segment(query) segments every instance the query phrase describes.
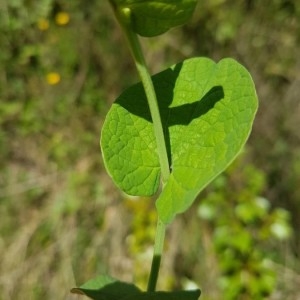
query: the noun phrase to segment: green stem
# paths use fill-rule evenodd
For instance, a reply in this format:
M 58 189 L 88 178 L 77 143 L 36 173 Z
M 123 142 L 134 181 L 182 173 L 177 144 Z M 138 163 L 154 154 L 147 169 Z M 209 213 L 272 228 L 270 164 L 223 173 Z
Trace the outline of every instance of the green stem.
M 129 44 L 135 64 L 144 87 L 152 119 L 158 154 L 162 177 L 162 184 L 165 185 L 170 175 L 170 170 L 163 128 L 160 115 L 157 98 L 151 77 L 149 73 L 137 35 L 132 31 L 130 23 L 131 21 L 130 8 L 122 8 L 120 9 L 114 5 L 113 1 L 110 0 L 115 12 L 117 18 L 124 32 Z M 164 223 L 158 219 L 155 239 L 154 250 L 147 291 L 155 291 L 160 267 L 161 258 L 163 250 L 166 227 Z
M 150 275 L 149 277 L 147 290 L 150 292 L 155 290 L 158 277 L 161 259 L 162 254 L 163 250 L 165 235 L 166 227 L 164 223 L 160 220 L 158 220 L 157 225 L 155 241 L 154 250 L 151 268 Z
M 156 140 L 158 156 L 161 169 L 162 179 L 162 183 L 165 184 L 169 178 L 170 172 L 169 164 L 166 145 L 165 141 L 163 128 L 160 115 L 157 99 L 152 80 L 147 67 L 143 54 L 139 40 L 136 34 L 131 30 L 130 25 L 130 9 L 124 8 L 119 10 L 115 8 L 116 15 L 128 41 L 129 45 L 135 64 L 143 85 L 147 99 L 153 124 L 154 132 Z

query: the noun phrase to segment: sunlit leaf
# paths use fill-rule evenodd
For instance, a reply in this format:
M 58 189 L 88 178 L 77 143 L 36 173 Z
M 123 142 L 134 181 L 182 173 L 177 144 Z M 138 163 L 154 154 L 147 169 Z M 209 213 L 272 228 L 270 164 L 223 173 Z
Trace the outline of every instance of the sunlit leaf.
M 221 60 L 218 64 L 207 58 L 193 58 L 178 64 L 152 77 L 156 91 L 163 123 L 171 171 L 170 177 L 157 201 L 157 207 L 160 218 L 166 223 L 171 222 L 175 215 L 185 211 L 192 203 L 200 191 L 232 162 L 245 143 L 249 135 L 257 108 L 257 98 L 254 85 L 250 75 L 245 68 L 232 59 Z M 140 83 L 127 90 L 116 100 L 106 118 L 102 131 L 101 144 L 105 165 L 109 173 L 119 188 L 130 195 L 150 196 L 155 194 L 160 184 L 160 171 L 152 122 L 143 88 Z

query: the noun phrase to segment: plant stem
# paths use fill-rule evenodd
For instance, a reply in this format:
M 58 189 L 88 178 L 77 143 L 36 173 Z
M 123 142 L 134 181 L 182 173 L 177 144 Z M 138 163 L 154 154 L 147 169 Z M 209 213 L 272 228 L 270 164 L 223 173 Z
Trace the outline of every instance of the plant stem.
M 132 31 L 130 23 L 131 13 L 129 8 L 124 8 L 118 9 L 111 0 L 110 0 L 117 18 L 126 36 L 135 64 L 143 85 L 147 99 L 152 119 L 158 154 L 161 171 L 162 183 L 164 187 L 170 175 L 170 169 L 163 129 L 156 95 L 152 80 L 148 70 L 137 34 Z M 150 292 L 155 291 L 160 267 L 161 258 L 163 250 L 166 227 L 164 223 L 158 218 L 155 240 L 153 257 L 147 290 Z
M 147 67 L 139 41 L 137 34 L 132 31 L 130 27 L 130 10 L 125 8 L 119 10 L 115 8 L 115 12 L 124 32 L 128 42 L 135 64 L 143 85 L 147 99 L 153 124 L 154 132 L 156 140 L 157 148 L 162 177 L 163 186 L 169 178 L 170 172 L 169 164 L 166 145 L 165 141 L 163 128 L 160 115 L 157 99 L 152 80 Z
M 166 227 L 164 223 L 160 220 L 158 220 L 157 225 L 155 240 L 154 251 L 152 261 L 151 269 L 149 278 L 148 283 L 147 291 L 152 292 L 150 291 L 155 291 L 158 277 L 161 259 L 162 254 L 163 250 L 165 235 Z

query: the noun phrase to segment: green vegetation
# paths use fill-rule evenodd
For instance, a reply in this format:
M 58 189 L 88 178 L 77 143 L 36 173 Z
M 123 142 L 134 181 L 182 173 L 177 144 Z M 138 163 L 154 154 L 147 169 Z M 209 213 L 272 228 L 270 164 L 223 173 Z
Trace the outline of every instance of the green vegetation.
M 234 61 L 230 59 L 224 59 L 217 64 L 206 58 L 193 58 L 178 64 L 154 76 L 153 81 L 157 95 L 162 119 L 166 133 L 170 138 L 168 149 L 168 155 L 172 171 L 158 200 L 157 205 L 159 216 L 166 223 L 170 223 L 177 213 L 185 211 L 191 204 L 200 191 L 233 160 L 249 135 L 253 117 L 256 111 L 257 103 L 255 92 L 251 79 L 246 70 Z M 107 169 L 117 185 L 126 193 L 137 196 L 153 196 L 157 191 L 160 184 L 159 178 L 161 171 L 158 157 L 156 153 L 156 145 L 150 113 L 148 109 L 142 86 L 135 85 L 123 93 L 112 106 L 102 130 L 102 149 Z M 235 93 L 229 93 L 233 89 Z
M 136 273 L 134 280 L 144 290 L 151 261 L 151 246 L 153 239 L 154 209 L 152 201 L 128 199 L 124 208 L 123 196 L 117 193 L 103 171 L 97 138 L 105 115 L 113 100 L 126 88 L 138 80 L 118 28 L 111 17 L 111 11 L 106 1 L 83 3 L 79 1 L 47 1 L 35 3 L 28 1 L 5 1 L 0 8 L 0 159 L 0 195 L 1 199 L 0 252 L 2 259 L 0 266 L 0 299 L 61 299 L 69 297 L 67 288 L 86 281 L 96 274 L 108 272 L 121 280 L 132 281 L 131 274 Z M 299 67 L 299 8 L 291 1 L 278 1 L 270 3 L 263 1 L 212 1 L 208 3 L 199 2 L 192 21 L 182 28 L 177 28 L 156 39 L 142 40 L 151 74 L 191 56 L 210 56 L 217 61 L 222 57 L 231 56 L 245 64 L 253 75 L 261 104 L 245 158 L 239 166 L 233 164 L 228 181 L 222 174 L 208 189 L 218 195 L 218 202 L 224 209 L 216 211 L 211 220 L 204 221 L 196 216 L 197 207 L 208 197 L 205 190 L 188 213 L 179 216 L 167 233 L 166 258 L 162 263 L 160 290 L 183 289 L 193 281 L 201 286 L 203 299 L 225 299 L 221 288 L 246 264 L 237 266 L 229 275 L 225 265 L 230 263 L 230 257 L 222 257 L 222 247 L 230 248 L 224 239 L 215 240 L 215 235 L 223 225 L 232 207 L 242 203 L 241 194 L 248 193 L 248 205 L 254 207 L 255 222 L 244 217 L 242 208 L 239 215 L 228 220 L 243 231 L 251 226 L 251 242 L 267 264 L 256 268 L 270 279 L 267 289 L 271 299 L 297 299 L 300 267 L 297 258 L 299 254 L 297 234 L 288 242 L 284 238 L 290 231 L 287 223 L 290 214 L 293 228 L 299 227 L 299 139 L 299 123 L 297 71 Z M 249 180 L 257 176 L 255 170 L 266 179 L 260 188 L 249 187 Z M 263 212 L 256 212 L 258 196 L 263 196 L 269 207 Z M 255 257 L 247 256 L 251 273 L 256 265 Z M 265 238 L 257 237 L 261 227 L 266 229 Z M 255 291 L 255 283 L 249 282 L 248 291 Z M 280 228 L 284 232 L 283 236 L 273 236 Z M 141 256 L 136 263 L 137 251 L 143 249 Z M 249 173 L 242 176 L 246 165 Z
M 272 294 L 276 283 L 276 275 L 272 264 L 272 260 L 276 254 L 267 242 L 272 240 L 275 244 L 290 237 L 291 231 L 288 213 L 282 209 L 276 208 L 271 211 L 269 201 L 260 196 L 265 184 L 264 174 L 253 166 L 245 164 L 241 165 L 242 160 L 240 156 L 240 161 L 236 162 L 227 172 L 216 180 L 210 188 L 209 194 L 201 202 L 198 209 L 199 216 L 207 222 L 206 227 L 210 228 L 213 238 L 213 250 L 219 262 L 219 270 L 220 274 L 219 281 L 219 287 L 222 292 L 224 299 L 263 299 Z M 235 178 L 236 174 L 239 174 L 239 179 Z
M 105 167 L 116 184 L 122 191 L 134 196 L 157 196 L 156 204 L 158 217 L 152 263 L 148 283 L 147 292 L 122 290 L 129 284 L 118 281 L 119 291 L 108 288 L 115 283 L 105 281 L 106 277 L 100 276 L 78 288 L 73 288 L 72 292 L 85 295 L 94 299 L 113 298 L 158 299 L 189 298 L 198 299 L 201 290 L 172 292 L 156 292 L 156 288 L 164 245 L 166 225 L 172 222 L 176 215 L 187 210 L 204 187 L 230 164 L 240 151 L 249 135 L 257 108 L 257 98 L 253 82 L 247 70 L 232 59 L 223 59 L 218 64 L 207 58 L 197 58 L 186 60 L 150 78 L 148 70 L 137 34 L 148 36 L 157 35 L 185 21 L 194 9 L 196 1 L 181 0 L 173 2 L 165 1 L 110 1 L 115 14 L 127 39 L 136 66 L 142 83 L 132 86 L 117 99 L 107 115 L 102 129 L 101 146 Z M 175 16 L 172 20 L 165 17 L 171 14 Z

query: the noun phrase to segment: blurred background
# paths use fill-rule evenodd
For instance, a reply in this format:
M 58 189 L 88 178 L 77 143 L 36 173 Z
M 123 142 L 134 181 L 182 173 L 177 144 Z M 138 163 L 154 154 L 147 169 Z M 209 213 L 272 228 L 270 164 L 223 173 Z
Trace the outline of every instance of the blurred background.
M 119 27 L 115 21 L 107 1 L 57 0 L 0 0 L 0 300 L 31 299 L 78 299 L 83 297 L 70 295 L 69 289 L 99 274 L 108 273 L 123 280 L 133 281 L 144 289 L 150 267 L 156 219 L 153 199 L 132 198 L 119 193 L 104 170 L 99 145 L 100 130 L 106 114 L 115 98 L 127 87 L 139 80 Z M 170 31 L 159 38 L 141 39 L 152 74 L 191 56 L 208 56 L 217 61 L 224 57 L 233 57 L 248 68 L 256 84 L 260 106 L 251 136 L 243 152 L 231 167 L 204 190 L 188 212 L 178 217 L 168 229 L 166 248 L 159 284 L 159 289 L 184 289 L 199 286 L 202 290 L 201 300 L 300 299 L 300 200 L 300 4 L 292 0 L 212 0 L 199 2 L 192 20 L 184 26 Z

